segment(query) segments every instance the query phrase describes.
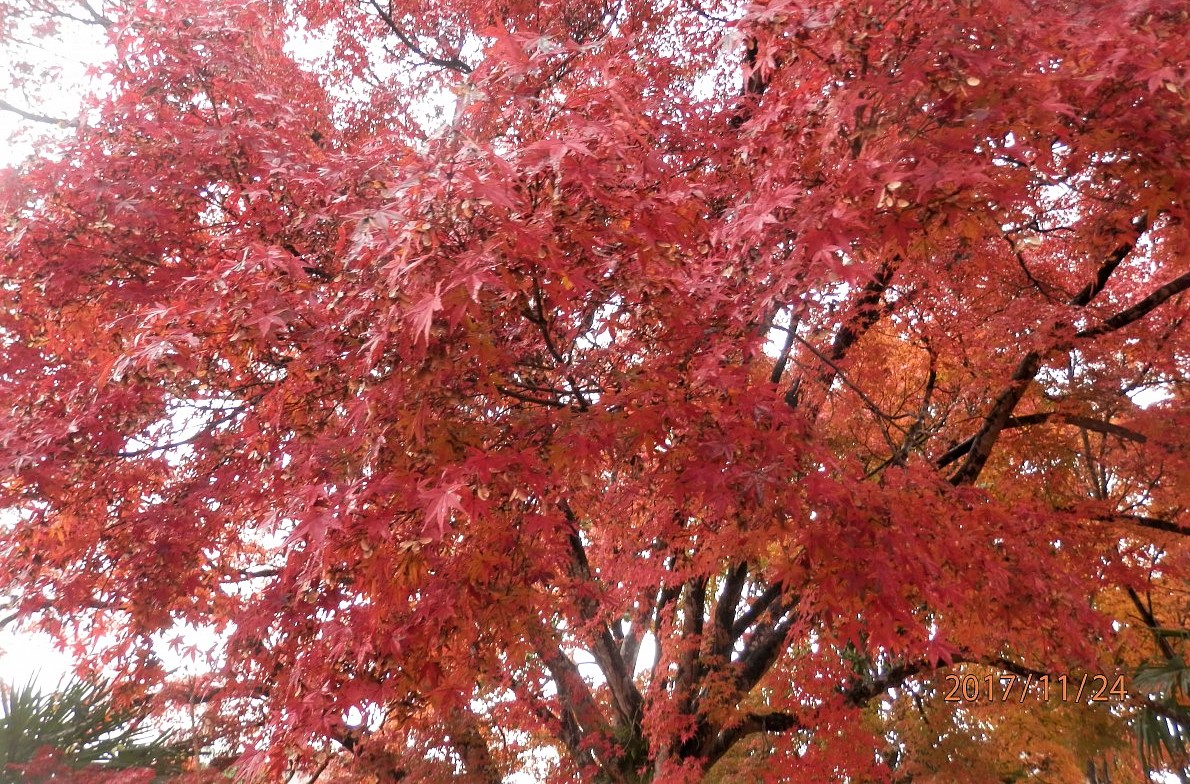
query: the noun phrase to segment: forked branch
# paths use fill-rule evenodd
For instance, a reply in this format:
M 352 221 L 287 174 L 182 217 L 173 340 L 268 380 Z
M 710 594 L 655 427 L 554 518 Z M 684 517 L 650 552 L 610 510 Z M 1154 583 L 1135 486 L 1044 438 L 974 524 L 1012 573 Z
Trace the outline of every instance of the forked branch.
M 464 74 L 469 74 L 474 70 L 456 55 L 449 57 L 439 57 L 425 51 L 417 41 L 415 37 L 399 25 L 391 12 L 391 7 L 387 9 L 375 0 L 369 0 L 369 4 L 375 9 L 378 15 L 385 24 L 397 37 L 405 47 L 429 64 L 440 66 Z

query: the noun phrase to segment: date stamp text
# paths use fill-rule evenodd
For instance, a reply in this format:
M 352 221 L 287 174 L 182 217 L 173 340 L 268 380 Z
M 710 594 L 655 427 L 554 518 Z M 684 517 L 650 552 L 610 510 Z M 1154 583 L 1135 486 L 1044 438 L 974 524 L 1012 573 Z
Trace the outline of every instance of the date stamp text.
M 944 702 L 1012 701 L 1023 703 L 1030 695 L 1042 701 L 1057 700 L 1067 702 L 1103 702 L 1123 700 L 1127 697 L 1124 676 L 1086 673 L 1079 675 L 1022 675 L 1006 674 L 978 676 L 971 674 L 946 674 L 944 684 Z

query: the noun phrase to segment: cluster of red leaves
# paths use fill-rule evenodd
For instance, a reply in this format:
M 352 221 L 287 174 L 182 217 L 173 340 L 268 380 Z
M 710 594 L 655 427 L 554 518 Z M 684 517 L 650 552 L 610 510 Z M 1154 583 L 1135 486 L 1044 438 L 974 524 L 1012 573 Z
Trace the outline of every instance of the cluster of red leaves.
M 110 770 L 101 765 L 91 765 L 80 769 L 71 765 L 62 755 L 51 747 L 44 747 L 30 762 L 19 765 L 10 765 L 2 772 L 5 777 L 19 776 L 21 781 L 31 784 L 150 784 L 154 781 L 155 773 L 150 769 L 130 769 Z

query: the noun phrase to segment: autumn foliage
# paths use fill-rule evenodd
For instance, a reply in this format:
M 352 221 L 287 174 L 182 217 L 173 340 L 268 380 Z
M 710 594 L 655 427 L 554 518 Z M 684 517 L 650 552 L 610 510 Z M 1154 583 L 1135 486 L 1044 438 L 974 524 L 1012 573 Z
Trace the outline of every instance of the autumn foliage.
M 1190 3 L 1184 0 L 542 1 L 141 0 L 100 4 L 0 3 L 0 34 L 54 35 L 74 23 L 100 27 L 112 50 L 104 84 L 41 153 L 4 173 L 0 325 L 0 483 L 0 583 L 25 621 L 88 644 L 92 661 L 157 694 L 174 647 L 194 638 L 218 641 L 208 677 L 161 693 L 184 696 L 249 779 L 301 766 L 328 781 L 499 781 L 515 772 L 548 781 L 1144 781 L 1128 729 L 1145 710 L 1190 723 L 1176 696 L 1132 687 L 1137 668 L 1184 663 L 1190 523 L 1190 298 Z M 1129 679 L 1126 697 L 948 703 L 944 676 L 964 672 L 1033 678 L 1095 672 Z

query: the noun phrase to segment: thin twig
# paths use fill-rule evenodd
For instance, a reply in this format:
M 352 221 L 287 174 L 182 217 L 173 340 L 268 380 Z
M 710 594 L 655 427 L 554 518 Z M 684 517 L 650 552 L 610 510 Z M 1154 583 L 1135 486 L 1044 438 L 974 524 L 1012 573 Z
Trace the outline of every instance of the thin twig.
M 795 335 L 795 339 L 807 348 L 821 361 L 833 370 L 838 379 L 855 393 L 868 408 L 904 434 L 906 430 L 896 423 L 896 419 L 901 418 L 886 413 L 859 388 L 851 382 L 836 364 L 801 336 Z

